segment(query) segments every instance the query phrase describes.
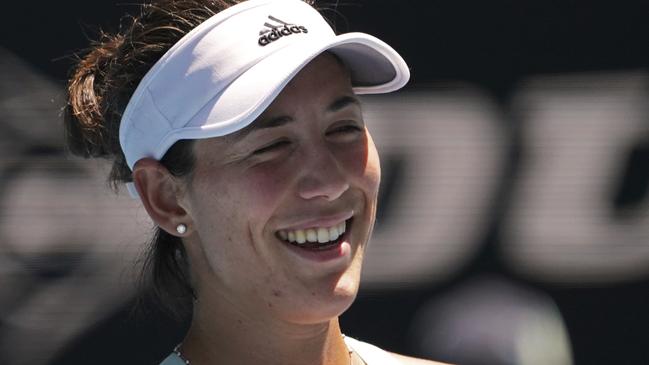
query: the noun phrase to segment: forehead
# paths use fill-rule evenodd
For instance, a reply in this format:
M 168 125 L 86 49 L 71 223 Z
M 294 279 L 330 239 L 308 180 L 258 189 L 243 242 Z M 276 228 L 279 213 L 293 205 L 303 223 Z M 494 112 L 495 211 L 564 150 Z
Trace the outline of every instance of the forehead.
M 325 52 L 310 62 L 291 80 L 277 97 L 253 124 L 275 114 L 289 113 L 299 109 L 312 108 L 316 110 L 324 108 L 335 99 L 343 95 L 354 95 L 351 84 L 351 79 L 349 73 L 342 62 L 332 54 Z
M 284 117 L 295 118 L 298 113 L 310 113 L 323 114 L 333 109 L 336 104 L 355 104 L 360 107 L 360 104 L 356 98 L 352 88 L 350 74 L 344 64 L 334 55 L 328 52 L 324 52 L 306 65 L 284 88 L 264 112 L 252 123 L 239 131 L 223 137 L 210 138 L 211 142 L 219 142 L 227 145 L 238 141 L 250 135 L 255 131 L 267 125 L 269 121 Z M 208 140 L 198 140 L 197 145 L 203 145 Z

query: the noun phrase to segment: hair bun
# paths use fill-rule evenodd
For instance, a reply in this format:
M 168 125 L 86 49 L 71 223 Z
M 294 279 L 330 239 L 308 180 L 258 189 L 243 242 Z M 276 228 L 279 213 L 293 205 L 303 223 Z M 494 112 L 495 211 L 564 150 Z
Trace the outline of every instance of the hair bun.
M 102 33 L 102 41 L 97 43 L 86 56 L 79 61 L 69 80 L 67 89 L 68 95 L 68 103 L 64 110 L 66 136 L 69 148 L 72 153 L 85 157 L 106 157 L 116 154 L 113 134 L 109 130 L 119 125 L 119 116 L 109 112 L 115 108 L 108 107 L 111 102 L 106 96 L 113 87 L 110 75 L 119 74 L 120 63 L 119 59 L 121 47 L 124 43 L 124 37 L 119 34 L 111 36 Z

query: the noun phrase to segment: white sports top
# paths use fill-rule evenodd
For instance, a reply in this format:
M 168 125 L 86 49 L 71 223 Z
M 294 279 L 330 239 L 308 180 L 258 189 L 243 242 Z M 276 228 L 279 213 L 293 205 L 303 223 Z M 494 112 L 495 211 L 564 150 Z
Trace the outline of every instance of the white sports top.
M 344 339 L 348 348 L 352 349 L 367 365 L 399 365 L 400 363 L 396 358 L 387 352 L 375 346 L 346 336 L 345 335 Z M 185 362 L 174 353 L 172 353 L 159 365 L 186 365 Z

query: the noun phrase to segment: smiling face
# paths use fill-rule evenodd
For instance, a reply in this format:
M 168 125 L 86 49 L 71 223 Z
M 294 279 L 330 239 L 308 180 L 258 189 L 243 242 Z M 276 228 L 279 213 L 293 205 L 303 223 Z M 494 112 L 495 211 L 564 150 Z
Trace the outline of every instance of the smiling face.
M 200 140 L 195 143 L 196 167 L 181 203 L 191 218 L 192 234 L 184 240 L 191 259 L 193 279 L 201 301 L 206 297 L 235 304 L 241 310 L 272 315 L 286 321 L 297 323 L 319 323 L 340 315 L 352 302 L 358 290 L 363 253 L 374 223 L 380 172 L 377 152 L 363 121 L 360 105 L 352 90 L 348 73 L 335 57 L 326 53 L 311 62 L 297 75 L 259 118 L 249 127 L 231 136 Z

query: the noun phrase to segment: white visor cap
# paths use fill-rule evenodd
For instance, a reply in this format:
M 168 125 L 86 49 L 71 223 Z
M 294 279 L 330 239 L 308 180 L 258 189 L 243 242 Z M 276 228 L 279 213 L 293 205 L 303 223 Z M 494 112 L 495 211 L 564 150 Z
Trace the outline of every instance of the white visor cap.
M 338 56 L 349 69 L 354 92 L 358 94 L 385 93 L 399 89 L 409 80 L 409 70 L 404 60 L 393 48 L 375 37 L 362 33 L 348 33 L 336 36 L 330 26 L 317 10 L 301 0 L 249 0 L 228 8 L 205 21 L 182 38 L 148 71 L 131 98 L 121 119 L 119 138 L 128 166 L 132 169 L 137 161 L 147 157 L 160 160 L 174 143 L 183 139 L 200 139 L 222 136 L 238 131 L 253 122 L 271 103 L 294 76 L 308 63 L 324 51 L 328 51 Z

